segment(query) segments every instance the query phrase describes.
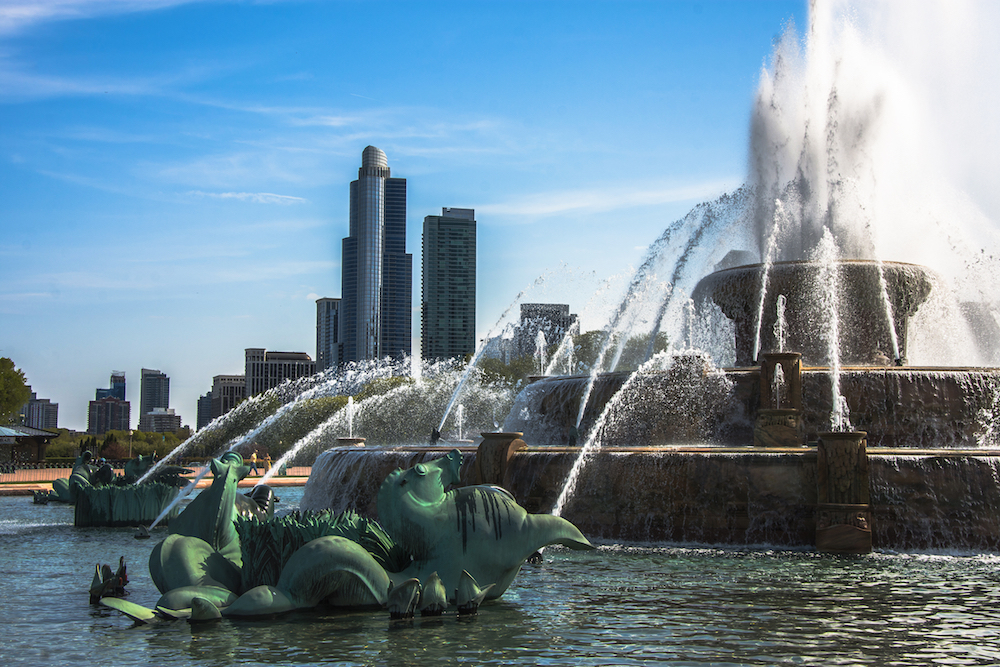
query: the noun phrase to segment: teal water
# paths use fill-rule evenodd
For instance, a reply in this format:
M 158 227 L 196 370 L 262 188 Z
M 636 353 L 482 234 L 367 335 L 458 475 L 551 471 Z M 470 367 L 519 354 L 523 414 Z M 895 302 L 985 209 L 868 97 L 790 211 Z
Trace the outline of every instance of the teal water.
M 392 624 L 384 612 L 300 613 L 269 620 L 229 621 L 197 628 L 183 621 L 136 627 L 118 612 L 89 604 L 87 590 L 97 561 L 115 565 L 122 554 L 129 565 L 129 600 L 151 607 L 159 596 L 148 577 L 146 562 L 151 549 L 165 533 L 156 530 L 152 540 L 134 540 L 132 529 L 73 529 L 71 507 L 34 505 L 28 497 L 0 497 L 0 665 L 257 665 L 290 664 L 405 665 L 411 664 L 590 665 L 655 663 L 677 665 L 1000 665 L 1000 557 L 995 554 L 881 554 L 847 558 L 795 551 L 606 545 L 591 553 L 549 548 L 540 565 L 526 565 L 502 600 L 483 605 L 478 616 L 464 621 L 450 614 L 439 620 Z M 301 496 L 301 489 L 281 489 L 282 508 L 294 508 Z

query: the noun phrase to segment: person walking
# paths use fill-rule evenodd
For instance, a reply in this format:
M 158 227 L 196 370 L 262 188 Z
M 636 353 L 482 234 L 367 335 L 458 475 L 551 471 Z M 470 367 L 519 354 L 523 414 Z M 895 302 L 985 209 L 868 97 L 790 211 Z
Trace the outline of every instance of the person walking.
M 247 474 L 258 474 L 257 461 L 258 454 L 256 448 L 251 455 L 250 460 L 250 472 Z

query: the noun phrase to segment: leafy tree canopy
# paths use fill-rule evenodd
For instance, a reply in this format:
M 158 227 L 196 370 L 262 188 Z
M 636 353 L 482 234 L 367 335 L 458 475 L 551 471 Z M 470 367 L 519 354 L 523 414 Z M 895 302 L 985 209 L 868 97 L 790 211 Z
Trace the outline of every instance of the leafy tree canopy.
M 23 372 L 15 367 L 13 361 L 9 358 L 0 358 L 0 424 L 12 424 L 19 420 L 21 409 L 30 397 L 30 392 Z

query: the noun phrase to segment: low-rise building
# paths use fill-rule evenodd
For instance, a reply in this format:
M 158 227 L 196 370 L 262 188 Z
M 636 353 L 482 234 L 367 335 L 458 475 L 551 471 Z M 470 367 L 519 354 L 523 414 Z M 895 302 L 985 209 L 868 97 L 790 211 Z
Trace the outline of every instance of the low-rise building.
M 268 352 L 263 348 L 245 348 L 245 396 L 250 397 L 277 386 L 287 380 L 295 380 L 315 374 L 316 370 L 316 364 L 306 352 Z

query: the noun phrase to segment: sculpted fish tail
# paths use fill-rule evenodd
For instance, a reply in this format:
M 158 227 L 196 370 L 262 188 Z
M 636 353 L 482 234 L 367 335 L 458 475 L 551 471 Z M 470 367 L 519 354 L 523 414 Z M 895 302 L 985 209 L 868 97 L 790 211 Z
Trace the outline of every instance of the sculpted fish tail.
M 575 550 L 591 550 L 595 548 L 579 530 L 571 523 L 563 518 L 551 515 L 528 515 L 525 521 L 533 527 L 532 533 L 539 541 L 534 550 L 548 545 L 559 544 Z

